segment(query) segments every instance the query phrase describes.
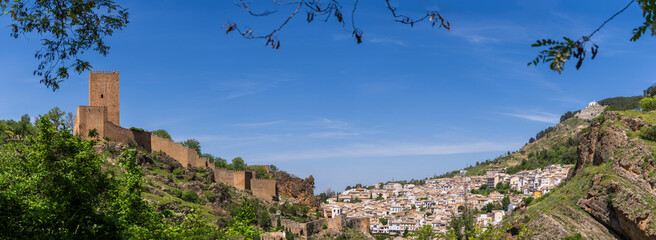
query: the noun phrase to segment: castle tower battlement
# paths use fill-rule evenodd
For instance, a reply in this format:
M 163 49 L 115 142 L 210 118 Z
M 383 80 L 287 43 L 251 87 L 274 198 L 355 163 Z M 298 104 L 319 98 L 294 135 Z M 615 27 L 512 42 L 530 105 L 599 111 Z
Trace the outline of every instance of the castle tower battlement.
M 119 71 L 90 71 L 89 80 L 89 106 L 102 106 L 107 107 L 107 120 L 115 124 L 120 126 L 120 110 Z
M 98 139 L 108 139 L 120 143 L 134 142 L 148 152 L 162 152 L 173 158 L 184 167 L 207 167 L 213 170 L 215 181 L 219 181 L 242 190 L 251 190 L 255 196 L 268 201 L 277 199 L 277 181 L 272 179 L 257 179 L 255 171 L 245 170 L 234 171 L 218 168 L 209 162 L 207 158 L 201 157 L 196 150 L 187 147 L 170 139 L 162 138 L 147 131 L 127 129 L 120 126 L 120 108 L 119 71 L 90 71 L 89 76 L 89 106 L 79 106 L 74 121 L 73 134 L 87 140 L 96 139 L 88 134 L 94 129 Z M 269 171 L 268 166 L 259 166 L 264 168 Z

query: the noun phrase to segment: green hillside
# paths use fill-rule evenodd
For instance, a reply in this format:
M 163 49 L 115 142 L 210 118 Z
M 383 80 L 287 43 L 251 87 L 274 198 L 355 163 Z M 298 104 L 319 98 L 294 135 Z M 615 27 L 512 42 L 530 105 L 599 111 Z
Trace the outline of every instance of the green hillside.
M 307 222 L 321 216 L 308 207 L 282 196 L 279 202 L 266 202 L 259 200 L 248 191 L 242 191 L 219 182 L 215 182 L 211 170 L 202 167 L 196 168 L 184 167 L 174 159 L 162 153 L 150 153 L 132 144 L 119 144 L 103 139 L 89 141 L 73 136 L 70 130 L 72 124 L 64 118 L 64 113 L 57 108 L 39 117 L 38 124 L 30 123 L 30 117 L 26 115 L 19 121 L 0 121 L 0 221 L 7 224 L 0 224 L 0 239 L 230 239 L 242 237 L 257 239 L 262 232 L 274 230 L 271 226 L 271 216 L 279 213 L 281 218 Z
M 515 212 L 504 222 L 508 224 L 515 222 L 526 224 L 534 231 L 533 239 L 558 239 L 574 234 L 580 234 L 586 239 L 654 239 L 656 232 L 656 196 L 652 191 L 656 183 L 656 165 L 654 158 L 656 151 L 656 139 L 653 134 L 656 123 L 656 112 L 626 111 L 614 112 L 610 111 L 595 119 L 588 128 L 581 133 L 579 155 L 575 168 L 569 180 L 548 194 Z
M 467 172 L 467 176 L 485 175 L 488 170 L 496 168 L 506 168 L 508 174 L 513 174 L 523 170 L 529 170 L 543 167 L 554 164 L 575 164 L 577 156 L 576 151 L 578 144 L 578 136 L 590 123 L 575 117 L 571 117 L 554 126 L 546 129 L 537 134 L 533 141 L 527 144 L 518 151 L 514 152 L 509 152 L 492 160 L 488 160 L 476 163 L 475 165 L 464 168 Z M 436 177 L 452 177 L 459 174 L 459 169 Z

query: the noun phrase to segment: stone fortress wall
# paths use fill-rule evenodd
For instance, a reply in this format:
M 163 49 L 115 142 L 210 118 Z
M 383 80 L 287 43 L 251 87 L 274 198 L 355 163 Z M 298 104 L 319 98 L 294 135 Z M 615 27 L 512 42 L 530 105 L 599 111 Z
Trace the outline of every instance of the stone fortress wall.
M 342 216 L 337 216 L 334 218 L 325 218 L 305 223 L 301 223 L 285 219 L 280 219 L 280 225 L 291 232 L 300 236 L 304 239 L 309 239 L 307 238 L 322 231 L 324 225 L 329 229 L 333 229 L 342 232 L 348 228 L 365 234 L 369 234 L 370 224 L 370 220 L 368 217 L 360 218 L 346 218 Z M 273 227 L 277 227 L 277 216 L 272 216 L 271 220 Z
M 275 200 L 275 196 L 277 196 L 277 183 L 275 179 L 260 179 L 252 178 L 251 181 L 250 185 L 252 193 L 257 197 L 266 200 Z
M 217 168 L 205 158 L 199 156 L 196 150 L 188 148 L 179 143 L 154 135 L 150 132 L 127 129 L 120 126 L 119 83 L 119 72 L 99 71 L 91 71 L 89 78 L 89 106 L 78 106 L 74 122 L 74 134 L 86 139 L 91 139 L 88 135 L 90 130 L 96 129 L 99 138 L 107 138 L 117 142 L 126 143 L 131 141 L 151 152 L 163 152 L 180 162 L 183 166 L 200 167 L 206 167 L 213 170 L 215 181 L 219 181 L 242 190 L 251 190 L 256 197 L 269 201 L 278 199 L 277 181 L 270 179 L 257 179 L 254 171 L 235 171 Z
M 190 165 L 195 167 L 202 166 L 208 168 L 209 162 L 206 158 L 200 157 L 195 149 L 191 149 L 173 141 L 173 140 L 163 138 L 156 135 L 151 135 L 151 146 L 153 152 L 163 152 L 172 157 L 182 164 L 184 166 Z

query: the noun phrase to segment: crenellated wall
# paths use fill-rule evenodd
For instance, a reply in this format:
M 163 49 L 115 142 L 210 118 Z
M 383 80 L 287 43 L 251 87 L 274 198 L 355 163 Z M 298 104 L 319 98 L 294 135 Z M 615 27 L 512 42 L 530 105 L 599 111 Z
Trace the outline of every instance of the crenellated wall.
M 107 120 L 104 125 L 104 137 L 107 137 L 114 141 L 119 142 L 126 143 L 132 141 L 143 148 L 148 151 L 152 151 L 151 146 L 151 138 L 152 134 L 149 132 L 142 132 L 124 128 L 117 125 Z
M 196 167 L 202 166 L 212 169 L 215 181 L 219 181 L 242 190 L 251 190 L 254 195 L 265 200 L 277 200 L 277 184 L 275 180 L 256 179 L 255 172 L 251 171 L 234 171 L 217 168 L 206 159 L 200 156 L 196 150 L 184 146 L 171 140 L 154 135 L 150 132 L 129 130 L 120 126 L 120 112 L 119 71 L 91 71 L 89 77 L 89 106 L 79 106 L 74 121 L 74 134 L 88 140 L 88 134 L 90 129 L 96 129 L 99 138 L 108 138 L 116 142 L 126 143 L 133 142 L 151 152 L 162 152 L 172 157 L 185 167 L 191 166 Z M 267 171 L 269 166 L 265 166 Z
M 115 124 L 120 126 L 120 106 L 119 71 L 90 71 L 89 76 L 89 106 L 103 106 L 107 107 L 107 119 Z
M 163 138 L 156 135 L 152 135 L 151 140 L 151 147 L 152 151 L 156 152 L 158 151 L 163 152 L 172 157 L 182 164 L 184 166 L 190 165 L 196 167 L 201 166 L 208 167 L 209 163 L 207 159 L 199 156 L 196 150 L 186 147 L 179 143 L 177 143 L 172 140 Z
M 215 180 L 220 181 L 228 185 L 232 186 L 236 185 L 234 183 L 234 173 L 233 171 L 221 168 L 217 168 L 215 167 L 213 168 L 215 176 Z

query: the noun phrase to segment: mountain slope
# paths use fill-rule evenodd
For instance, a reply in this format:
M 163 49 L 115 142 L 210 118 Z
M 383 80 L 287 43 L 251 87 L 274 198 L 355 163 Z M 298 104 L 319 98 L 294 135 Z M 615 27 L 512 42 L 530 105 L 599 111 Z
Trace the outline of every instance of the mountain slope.
M 487 171 L 500 168 L 506 168 L 510 174 L 525 170 L 540 168 L 553 164 L 575 164 L 577 156 L 576 150 L 578 145 L 577 139 L 580 133 L 591 124 L 587 121 L 575 117 L 571 117 L 552 127 L 547 128 L 536 135 L 537 140 L 534 140 L 524 146 L 518 151 L 506 154 L 498 157 L 493 160 L 489 160 L 478 163 L 476 165 L 464 168 L 469 176 L 485 175 Z M 439 177 L 452 177 L 458 174 L 460 171 L 453 171 Z
M 142 185 L 144 192 L 141 197 L 153 206 L 156 212 L 182 216 L 193 212 L 201 218 L 216 224 L 219 229 L 229 226 L 235 216 L 239 215 L 242 204 L 246 201 L 252 204 L 255 221 L 251 223 L 263 231 L 269 231 L 272 226 L 271 217 L 280 212 L 282 219 L 290 219 L 298 221 L 309 221 L 317 219 L 317 212 L 311 211 L 311 207 L 291 196 L 281 195 L 281 200 L 277 202 L 269 202 L 260 200 L 249 191 L 244 191 L 214 180 L 214 174 L 210 168 L 188 166 L 184 167 L 175 159 L 161 152 L 148 152 L 142 149 L 138 149 L 136 157 L 137 163 L 145 175 Z M 116 161 L 122 152 L 131 147 L 106 141 L 97 146 L 97 151 L 101 153 L 107 160 L 104 165 L 104 170 L 112 172 L 118 176 L 122 175 L 121 169 L 117 167 Z M 274 175 L 286 175 L 285 184 L 292 188 L 296 188 L 294 184 L 289 182 L 304 180 L 292 176 L 282 171 L 275 171 Z M 313 182 L 305 182 L 306 188 L 313 189 Z
M 516 222 L 527 224 L 534 232 L 534 239 L 559 239 L 575 233 L 580 233 L 587 239 L 616 239 L 620 238 L 641 239 L 656 239 L 656 198 L 654 191 L 656 179 L 654 156 L 656 148 L 656 142 L 652 140 L 656 121 L 656 113 L 631 111 L 614 112 L 610 111 L 593 120 L 590 127 L 583 131 L 578 140 L 578 160 L 569 180 L 562 186 L 527 207 L 513 213 L 507 222 Z

